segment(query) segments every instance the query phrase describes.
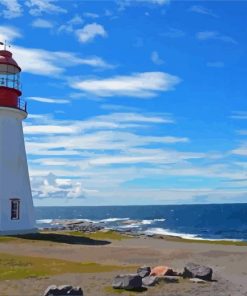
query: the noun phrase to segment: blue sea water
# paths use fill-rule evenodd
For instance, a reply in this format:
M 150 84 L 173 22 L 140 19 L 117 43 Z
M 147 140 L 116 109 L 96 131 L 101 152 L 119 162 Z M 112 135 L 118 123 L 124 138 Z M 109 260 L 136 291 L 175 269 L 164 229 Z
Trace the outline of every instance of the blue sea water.
M 122 230 L 129 230 L 153 234 L 167 234 L 190 238 L 213 239 L 247 240 L 247 204 L 216 204 L 212 205 L 172 205 L 150 206 L 114 206 L 86 207 L 35 207 L 37 224 L 38 227 L 44 227 L 52 224 L 54 219 L 85 219 L 98 222 L 104 222 L 110 228 Z

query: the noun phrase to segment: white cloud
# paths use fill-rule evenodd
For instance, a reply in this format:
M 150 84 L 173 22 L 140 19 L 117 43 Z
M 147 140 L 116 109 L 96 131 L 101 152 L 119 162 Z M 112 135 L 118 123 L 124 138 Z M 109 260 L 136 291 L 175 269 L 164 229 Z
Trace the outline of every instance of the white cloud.
M 228 43 L 237 44 L 239 43 L 236 40 L 229 36 L 218 33 L 220 32 L 214 31 L 201 31 L 203 32 L 199 32 L 196 34 L 196 38 L 200 40 L 217 40 Z
M 174 120 L 170 117 L 165 115 L 161 116 L 149 116 L 142 114 L 128 112 L 122 113 L 113 113 L 111 114 L 98 116 L 97 119 L 105 121 L 108 120 L 108 121 L 121 122 L 133 122 L 152 123 L 174 123 Z
M 21 38 L 22 36 L 18 29 L 15 28 L 10 26 L 0 26 L 0 41 L 2 41 L 2 42 L 6 40 L 6 41 L 10 42 L 16 39 L 17 38 Z
M 200 14 L 208 15 L 214 17 L 219 17 L 209 9 L 202 6 L 196 5 L 195 5 L 193 6 L 189 9 L 192 13 L 193 12 Z
M 27 134 L 65 134 L 69 133 L 74 134 L 78 134 L 84 133 L 91 130 L 105 130 L 124 129 L 130 127 L 143 127 L 139 124 L 167 124 L 174 123 L 174 121 L 171 117 L 166 115 L 166 114 L 158 116 L 153 116 L 135 113 L 127 113 L 110 113 L 112 114 L 98 116 L 94 118 L 82 121 L 55 120 L 50 117 L 46 115 L 42 115 L 30 114 L 29 119 L 25 122 L 24 127 L 24 132 Z M 179 141 L 179 138 L 166 137 L 166 142 L 174 142 Z M 182 141 L 186 141 L 184 138 Z
M 39 18 L 37 19 L 32 22 L 32 26 L 34 27 L 41 28 L 53 28 L 53 23 L 44 19 L 41 19 Z
M 161 65 L 165 63 L 164 62 L 160 57 L 157 51 L 153 51 L 151 54 L 151 59 L 153 63 L 157 65 Z
M 53 4 L 57 2 L 56 0 L 27 0 L 25 3 L 25 5 L 29 8 L 29 12 L 31 15 L 38 16 L 43 14 L 44 13 L 56 14 L 59 13 L 65 13 L 67 12 L 64 8 L 60 7 L 55 4 Z
M 18 17 L 22 15 L 22 8 L 18 1 L 19 0 L 0 0 L 0 5 L 3 5 L 5 7 L 0 14 L 1 15 L 5 18 L 10 19 Z
M 78 39 L 81 43 L 85 43 L 89 42 L 93 40 L 98 36 L 102 37 L 106 37 L 107 35 L 107 33 L 102 25 L 96 23 L 92 23 L 85 26 L 81 29 L 76 30 L 76 32 L 75 32 L 78 38 Z
M 76 14 L 73 18 L 68 21 L 60 26 L 58 29 L 58 33 L 65 32 L 69 33 L 73 33 L 75 29 L 75 27 L 84 23 L 84 20 L 81 18 L 82 17 Z
M 49 173 L 48 175 L 40 177 L 35 177 L 31 178 L 32 186 L 34 188 L 33 193 L 34 198 L 42 199 L 45 198 L 58 198 L 62 199 L 81 198 L 85 198 L 88 192 L 96 192 L 96 190 L 91 190 L 84 188 L 81 181 L 68 179 L 62 179 L 58 177 L 52 173 Z
M 12 50 L 14 57 L 18 62 L 23 70 L 23 71 L 34 74 L 54 77 L 63 73 L 67 67 L 73 67 L 81 65 L 85 65 L 98 68 L 110 68 L 114 66 L 107 64 L 104 60 L 99 57 L 95 57 L 79 58 L 76 54 L 67 52 L 56 52 L 48 51 L 43 49 L 27 48 L 17 46 L 13 46 Z M 0 29 L 0 37 L 1 35 L 1 27 Z
M 103 97 L 120 96 L 128 96 L 132 97 L 145 98 L 157 96 L 157 92 L 172 90 L 180 81 L 179 77 L 162 72 L 145 72 L 143 73 L 135 73 L 131 75 L 127 76 L 115 76 L 110 78 L 100 79 L 92 79 L 75 82 L 71 82 L 72 87 L 88 93 Z
M 40 97 L 28 97 L 29 100 L 45 103 L 54 104 L 67 104 L 71 102 L 69 100 L 61 99 L 46 98 Z
M 33 114 L 25 121 L 24 130 L 34 193 L 36 199 L 54 198 L 67 199 L 74 198 L 89 197 L 93 205 L 99 202 L 110 204 L 114 202 L 114 193 L 119 192 L 119 203 L 131 203 L 131 197 L 136 204 L 138 197 L 142 203 L 148 202 L 152 193 L 152 202 L 159 203 L 176 201 L 181 202 L 192 202 L 200 199 L 202 195 L 207 197 L 207 202 L 217 198 L 224 201 L 242 197 L 243 191 L 225 189 L 220 191 L 214 188 L 206 187 L 197 189 L 183 188 L 162 188 L 158 189 L 152 188 L 152 183 L 149 188 L 136 188 L 135 179 L 141 180 L 145 183 L 150 177 L 154 180 L 165 181 L 168 176 L 177 180 L 178 184 L 182 177 L 191 177 L 190 183 L 193 188 L 194 176 L 202 178 L 213 179 L 214 183 L 232 181 L 235 187 L 244 183 L 237 180 L 247 179 L 246 171 L 237 164 L 223 163 L 224 156 L 215 157 L 215 154 L 185 151 L 181 151 L 182 145 L 186 145 L 190 139 L 183 137 L 176 137 L 165 133 L 155 137 L 152 128 L 165 124 L 175 123 L 171 115 L 163 114 L 124 112 L 118 112 L 96 116 L 85 120 L 70 120 L 54 119 L 50 114 L 38 115 Z M 132 189 L 128 182 L 135 185 Z M 132 126 L 136 125 L 134 132 Z M 180 144 L 178 150 L 176 144 Z M 163 194 L 171 194 L 164 197 Z M 130 198 L 126 201 L 126 195 Z
M 120 9 L 124 9 L 126 6 L 142 4 L 149 4 L 163 6 L 161 5 L 166 5 L 170 3 L 170 0 L 118 0 L 118 3 L 120 7 Z
M 241 146 L 231 151 L 233 152 L 231 153 L 242 156 L 247 156 L 247 143 L 243 143 Z

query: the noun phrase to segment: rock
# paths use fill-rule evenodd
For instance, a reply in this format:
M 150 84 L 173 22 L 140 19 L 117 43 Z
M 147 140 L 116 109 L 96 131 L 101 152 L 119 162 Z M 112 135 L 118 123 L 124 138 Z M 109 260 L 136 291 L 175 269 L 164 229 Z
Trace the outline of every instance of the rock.
M 162 282 L 167 283 L 178 283 L 179 281 L 179 277 L 175 276 L 147 276 L 142 279 L 143 286 L 154 286 Z
M 154 267 L 151 271 L 150 275 L 155 276 L 173 275 L 174 273 L 172 269 L 168 267 L 164 266 L 156 266 L 158 267 Z
M 149 276 L 151 272 L 151 268 L 147 266 L 145 266 L 138 268 L 137 273 L 137 274 L 143 278 Z
M 53 294 L 57 288 L 57 286 L 53 285 L 52 285 L 48 287 L 45 291 L 43 296 L 51 296 L 55 294 Z
M 142 286 L 142 277 L 136 274 L 129 274 L 127 275 L 119 275 L 114 278 L 112 285 L 113 288 L 118 289 L 133 290 L 137 290 L 141 288 Z
M 52 285 L 47 288 L 44 294 L 44 296 L 69 296 L 67 295 L 74 296 L 83 296 L 83 292 L 81 288 L 79 287 L 73 287 L 69 285 L 65 285 L 59 286 Z
M 167 283 L 178 283 L 179 281 L 179 277 L 177 276 L 164 276 L 160 278 L 158 278 Z
M 202 284 L 206 283 L 206 281 L 198 278 L 191 278 L 190 281 L 194 283 L 204 283 Z
M 186 278 L 198 278 L 203 280 L 210 281 L 212 280 L 212 275 L 213 271 L 212 268 L 205 266 L 200 265 L 192 263 L 188 263 L 184 268 L 183 277 Z
M 63 295 L 67 295 L 68 293 L 69 292 L 74 288 L 70 285 L 61 285 L 57 287 L 57 289 L 59 292 L 62 291 L 60 292 L 65 294 Z
M 155 276 L 149 276 L 142 278 L 142 285 L 145 286 L 155 286 L 158 282 L 158 278 Z
M 76 296 L 83 296 L 83 292 L 81 288 L 79 287 L 73 287 L 67 295 L 69 295 L 73 296 L 71 295 Z
M 183 270 L 173 270 L 173 276 L 182 277 L 183 277 Z

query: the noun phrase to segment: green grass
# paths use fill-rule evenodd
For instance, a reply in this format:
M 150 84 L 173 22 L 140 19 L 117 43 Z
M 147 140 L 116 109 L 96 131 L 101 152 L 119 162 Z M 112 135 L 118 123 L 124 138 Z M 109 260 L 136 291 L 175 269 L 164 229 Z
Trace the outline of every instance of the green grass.
M 86 263 L 74 262 L 64 260 L 36 257 L 18 256 L 4 253 L 0 253 L 0 280 L 23 279 L 33 277 L 42 277 L 66 273 L 91 273 L 110 272 L 120 270 L 129 271 L 134 268 L 131 266 L 126 266 L 104 265 L 90 262 Z
M 97 240 L 116 240 L 121 241 L 121 240 L 130 238 L 130 237 L 124 234 L 111 230 L 107 231 L 100 231 L 93 233 L 87 233 L 76 231 L 62 232 L 62 233 L 75 236 L 84 237 Z
M 168 236 L 170 237 L 165 237 L 165 240 L 177 242 L 190 243 L 207 244 L 217 245 L 234 246 L 247 246 L 247 242 L 243 241 L 235 241 L 219 240 L 215 241 L 207 240 L 187 239 L 176 237 L 172 237 Z
M 16 241 L 17 239 L 15 237 L 7 236 L 0 236 L 0 243 L 3 243 L 12 241 Z

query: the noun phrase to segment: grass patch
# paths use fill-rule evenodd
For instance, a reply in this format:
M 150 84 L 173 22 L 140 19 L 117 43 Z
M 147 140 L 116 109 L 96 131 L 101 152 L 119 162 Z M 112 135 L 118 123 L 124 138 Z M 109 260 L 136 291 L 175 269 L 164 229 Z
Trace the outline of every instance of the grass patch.
M 7 236 L 0 236 L 0 243 L 3 243 L 12 241 L 16 241 L 17 239 L 15 237 Z
M 100 231 L 93 233 L 86 233 L 78 231 L 74 231 L 64 232 L 64 234 L 72 235 L 75 236 L 84 237 L 97 240 L 116 240 L 120 241 L 124 239 L 129 239 L 130 237 L 124 234 L 111 230 L 107 231 Z
M 73 262 L 64 260 L 44 258 L 40 257 L 36 257 L 18 256 L 4 253 L 0 253 L 0 280 L 24 279 L 24 278 L 49 276 L 58 274 L 69 273 L 91 273 L 110 272 L 120 270 L 129 271 L 134 267 L 130 266 L 124 266 L 104 265 L 96 263 L 87 263 Z
M 190 239 L 186 239 L 178 237 L 165 237 L 166 240 L 171 241 L 177 242 L 190 243 L 207 244 L 217 245 L 234 246 L 247 246 L 247 242 L 243 241 L 235 241 L 219 240 L 215 241 L 209 240 L 204 240 Z

